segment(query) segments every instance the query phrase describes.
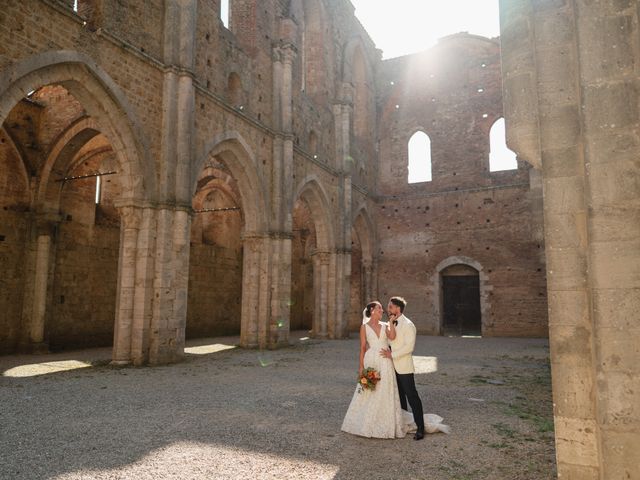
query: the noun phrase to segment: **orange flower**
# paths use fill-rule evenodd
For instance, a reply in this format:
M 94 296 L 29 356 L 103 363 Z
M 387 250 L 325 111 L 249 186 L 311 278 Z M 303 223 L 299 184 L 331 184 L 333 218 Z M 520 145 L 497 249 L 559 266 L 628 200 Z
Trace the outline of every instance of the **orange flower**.
M 364 376 L 362 379 L 361 377 L 360 383 L 364 385 L 366 385 L 368 382 L 366 378 Z

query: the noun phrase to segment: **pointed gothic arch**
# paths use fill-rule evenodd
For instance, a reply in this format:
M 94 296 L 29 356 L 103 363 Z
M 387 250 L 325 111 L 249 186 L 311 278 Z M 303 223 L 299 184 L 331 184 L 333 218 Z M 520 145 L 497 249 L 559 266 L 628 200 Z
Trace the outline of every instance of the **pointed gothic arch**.
M 123 197 L 138 200 L 155 198 L 156 192 L 155 168 L 147 141 L 134 112 L 122 90 L 96 62 L 82 53 L 71 51 L 52 51 L 32 56 L 10 65 L 0 73 L 0 124 L 4 121 L 14 105 L 30 92 L 42 86 L 56 84 L 63 86 L 78 100 L 103 131 L 114 148 L 121 173 L 123 189 Z

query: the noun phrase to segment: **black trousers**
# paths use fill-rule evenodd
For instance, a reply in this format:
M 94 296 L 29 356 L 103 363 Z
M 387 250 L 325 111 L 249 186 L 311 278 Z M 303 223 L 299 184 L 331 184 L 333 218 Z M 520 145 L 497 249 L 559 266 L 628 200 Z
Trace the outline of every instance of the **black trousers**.
M 400 400 L 402 410 L 407 410 L 407 400 L 411 408 L 418 432 L 424 432 L 424 420 L 422 403 L 415 386 L 414 374 L 398 374 L 396 371 L 396 376 Z

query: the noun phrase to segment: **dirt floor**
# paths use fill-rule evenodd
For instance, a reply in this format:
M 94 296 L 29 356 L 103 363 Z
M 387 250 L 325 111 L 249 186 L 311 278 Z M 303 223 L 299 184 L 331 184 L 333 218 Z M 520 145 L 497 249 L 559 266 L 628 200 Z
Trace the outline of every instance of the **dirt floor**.
M 355 388 L 358 346 L 356 339 L 336 341 L 296 340 L 291 348 L 274 351 L 232 349 L 238 338 L 218 338 L 191 343 L 184 363 L 162 367 L 120 368 L 108 366 L 109 349 L 97 349 L 38 356 L 0 356 L 0 479 L 426 479 L 546 480 L 556 477 L 548 341 L 539 339 L 457 338 L 419 336 L 416 348 L 417 382 L 426 413 L 438 413 L 452 429 L 451 435 L 433 434 L 418 442 L 409 437 L 397 440 L 370 440 L 340 432 L 341 422 Z

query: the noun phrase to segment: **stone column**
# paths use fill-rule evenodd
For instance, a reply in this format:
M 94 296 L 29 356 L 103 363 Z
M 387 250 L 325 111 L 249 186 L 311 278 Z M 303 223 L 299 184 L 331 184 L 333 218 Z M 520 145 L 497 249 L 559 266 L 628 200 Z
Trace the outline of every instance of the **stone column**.
M 372 272 L 373 274 L 372 264 L 371 260 L 363 259 L 361 264 L 362 272 L 362 294 L 364 298 L 364 302 L 368 302 L 374 298 L 373 293 L 373 288 L 372 283 L 373 279 Z M 384 300 L 380 300 L 381 302 Z
M 633 478 L 638 472 L 637 452 L 640 447 L 640 370 L 637 352 L 640 337 L 636 315 L 640 306 L 640 244 L 638 158 L 640 153 L 637 78 L 636 66 L 640 60 L 637 44 L 638 11 L 636 3 L 607 0 L 600 2 L 537 2 L 530 0 L 501 0 L 502 51 L 507 132 L 520 156 L 533 164 L 542 163 L 551 356 L 558 472 L 560 478 L 590 480 Z
M 335 147 L 335 168 L 341 171 L 351 172 L 353 164 L 353 160 L 351 157 L 350 145 L 351 127 L 351 120 L 353 113 L 353 85 L 344 82 L 341 87 L 341 91 L 338 99 L 333 106 L 334 122 L 336 144 Z
M 271 313 L 269 347 L 276 348 L 289 345 L 290 321 L 291 274 L 291 261 L 292 239 L 290 235 L 279 235 L 271 239 L 272 264 L 274 267 L 271 274 L 272 278 L 270 294 L 271 296 Z
M 190 216 L 185 205 L 182 209 L 176 208 L 158 208 L 157 213 L 157 235 L 155 256 L 153 290 L 153 311 L 150 329 L 149 354 L 149 364 L 160 364 L 178 361 L 183 356 L 186 316 L 189 258 Z
M 595 448 L 599 479 L 640 479 L 640 320 L 640 136 L 639 84 L 640 44 L 639 31 L 640 11 L 637 1 L 604 0 L 599 2 L 574 2 L 577 31 L 577 65 L 581 101 L 575 107 L 581 118 L 581 139 L 576 157 L 568 155 L 562 167 L 571 169 L 574 158 L 583 178 L 584 190 L 575 192 L 583 195 L 585 231 L 581 228 L 579 239 L 581 246 L 586 246 L 588 301 L 586 305 L 592 327 L 590 367 L 594 381 L 590 402 L 595 413 L 596 437 Z M 587 430 L 593 422 L 579 424 L 571 422 L 565 428 Z M 596 460 L 578 459 L 580 463 L 595 466 Z M 558 191 L 556 200 L 565 203 L 567 197 Z M 543 162 L 547 153 L 543 149 Z
M 132 333 L 135 292 L 137 249 L 138 234 L 142 215 L 140 210 L 133 207 L 121 207 L 119 211 L 121 221 L 116 306 L 116 315 L 114 331 L 114 342 L 112 356 L 112 364 L 121 365 L 131 363 Z
M 49 302 L 49 293 L 50 273 L 53 262 L 53 236 L 58 220 L 38 218 L 35 222 L 35 230 L 36 234 L 33 245 L 35 261 L 31 296 L 31 305 L 28 316 L 29 331 L 28 344 L 28 350 L 35 353 L 48 351 L 45 333 L 47 309 Z
M 51 246 L 51 239 L 50 235 L 44 234 L 39 234 L 36 243 L 36 257 L 33 308 L 33 314 L 30 331 L 30 341 L 33 346 L 44 343 L 44 333 L 47 293 L 48 276 Z
M 243 238 L 243 264 L 242 287 L 241 314 L 241 333 L 240 346 L 247 348 L 254 348 L 258 346 L 258 311 L 259 305 L 260 259 L 261 255 L 259 239 L 253 238 Z
M 264 264 L 264 275 L 270 286 L 265 293 L 269 308 L 265 313 L 267 317 L 263 323 L 265 328 L 259 332 L 259 346 L 264 347 L 275 348 L 289 344 L 291 279 L 291 238 L 294 183 L 294 147 L 293 122 L 293 65 L 296 55 L 296 49 L 292 41 L 295 36 L 295 23 L 283 18 L 280 30 L 284 37 L 278 47 L 273 49 L 274 99 L 275 124 L 281 131 L 275 136 L 273 149 L 274 157 L 273 168 L 271 229 L 268 240 L 263 243 L 265 248 L 262 252 Z
M 314 282 L 315 306 L 313 326 L 313 332 L 315 337 L 320 338 L 328 338 L 329 334 L 328 330 L 329 300 L 330 296 L 329 292 L 330 288 L 329 282 L 330 274 L 331 254 L 328 252 L 317 252 L 312 255 L 314 273 Z
M 274 330 L 277 330 L 277 319 L 272 316 L 273 305 L 272 300 L 272 290 L 274 286 L 274 271 L 276 271 L 271 264 L 272 255 L 271 248 L 271 240 L 268 235 L 254 235 L 243 237 L 243 276 L 241 322 L 241 346 L 248 348 L 268 348 L 273 346 L 274 338 Z
M 508 138 L 519 156 L 534 164 L 542 158 L 547 271 L 547 284 L 549 295 L 549 325 L 558 470 L 560 477 L 592 479 L 598 478 L 597 428 L 595 419 L 592 330 L 589 306 L 586 224 L 586 212 L 584 200 L 584 173 L 580 150 L 580 102 L 577 78 L 577 51 L 573 9 L 566 4 L 536 12 L 531 1 L 506 2 L 502 1 L 502 33 L 505 100 Z M 554 23 L 556 27 L 536 31 L 535 27 Z M 519 48 L 511 51 L 510 41 Z

